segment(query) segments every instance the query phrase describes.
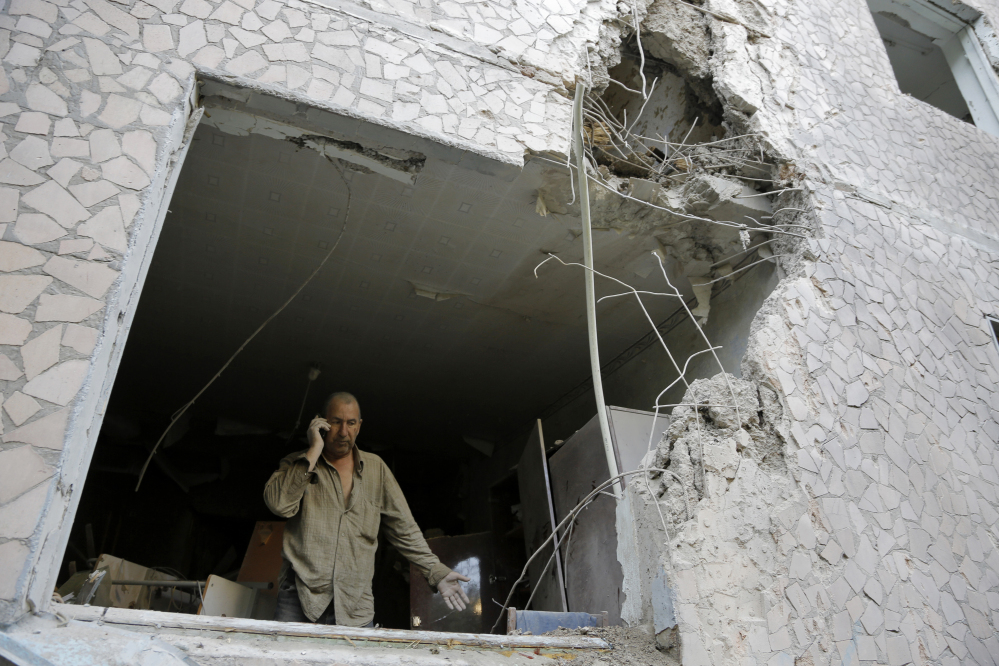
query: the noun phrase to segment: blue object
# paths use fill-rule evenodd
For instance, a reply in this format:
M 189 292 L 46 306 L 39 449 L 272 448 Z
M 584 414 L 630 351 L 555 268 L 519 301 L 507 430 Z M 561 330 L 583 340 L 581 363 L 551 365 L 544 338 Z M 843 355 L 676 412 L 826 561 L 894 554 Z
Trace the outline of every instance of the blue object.
M 534 635 L 540 635 L 561 628 L 573 629 L 583 627 L 600 626 L 601 616 L 582 612 L 553 612 L 525 610 L 516 610 L 516 629 L 522 632 L 529 632 Z

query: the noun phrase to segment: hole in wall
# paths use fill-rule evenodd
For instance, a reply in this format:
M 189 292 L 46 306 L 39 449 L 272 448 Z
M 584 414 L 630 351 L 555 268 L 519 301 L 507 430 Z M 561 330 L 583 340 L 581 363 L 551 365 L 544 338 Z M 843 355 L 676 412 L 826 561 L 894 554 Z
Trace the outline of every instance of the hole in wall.
M 303 281 L 335 240 L 347 210 L 346 187 L 320 152 L 259 134 L 214 140 L 218 129 L 203 125 L 196 131 L 140 298 L 65 556 L 63 575 L 106 553 L 187 579 L 202 580 L 211 574 L 235 579 L 256 523 L 275 519 L 262 502 L 263 485 L 284 454 L 304 448 L 303 428 L 330 391 L 350 390 L 363 404 L 365 424 L 357 445 L 382 457 L 397 476 L 416 519 L 427 536 L 492 533 L 498 542 L 492 568 L 497 579 L 515 581 L 526 556 L 517 524 L 518 488 L 510 470 L 519 458 L 530 423 L 543 414 L 548 440 L 566 439 L 592 417 L 595 409 L 585 390 L 565 399 L 589 375 L 582 278 L 576 271 L 551 271 L 538 280 L 532 275 L 545 247 L 570 261 L 582 259 L 577 220 L 565 215 L 539 216 L 533 203 L 546 168 L 532 161 L 511 181 L 429 158 L 409 185 L 367 168 L 352 169 L 349 228 L 326 269 L 257 339 L 170 433 L 137 494 L 133 492 L 138 471 L 175 409 L 191 398 L 240 343 Z M 608 403 L 647 410 L 661 387 L 666 354 L 646 343 L 650 332 L 640 309 L 612 300 L 600 307 L 600 349 L 615 366 L 607 371 Z M 718 291 L 736 315 L 715 318 L 718 331 L 730 338 L 727 370 L 737 372 L 751 320 L 774 282 L 770 263 Z M 654 238 L 597 230 L 595 243 L 600 269 L 641 289 L 662 287 L 648 260 Z M 408 564 L 384 543 L 375 562 L 376 622 L 388 627 L 410 628 Z M 649 312 L 676 344 L 697 349 L 697 332 L 677 315 L 676 303 L 649 302 Z M 311 363 L 323 368 L 305 403 L 302 426 L 292 431 Z M 615 294 L 615 286 L 601 283 L 597 295 Z M 705 365 L 691 374 L 713 375 L 718 370 Z M 210 186 L 206 173 L 220 174 Z M 498 606 L 484 599 L 486 612 Z

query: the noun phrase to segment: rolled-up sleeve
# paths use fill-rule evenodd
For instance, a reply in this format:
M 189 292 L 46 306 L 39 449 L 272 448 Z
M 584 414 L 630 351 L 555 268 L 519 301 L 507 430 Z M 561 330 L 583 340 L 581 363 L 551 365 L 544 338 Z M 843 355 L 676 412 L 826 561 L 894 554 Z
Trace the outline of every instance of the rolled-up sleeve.
M 281 460 L 279 467 L 270 477 L 264 489 L 264 500 L 268 508 L 277 515 L 288 519 L 298 513 L 303 495 L 316 473 L 308 471 L 309 465 L 305 452 L 299 452 L 288 456 Z
M 382 508 L 382 522 L 387 540 L 411 563 L 418 569 L 432 587 L 436 588 L 437 584 L 451 572 L 430 549 L 413 517 L 400 487 L 388 467 L 384 466 L 382 472 L 384 474 Z

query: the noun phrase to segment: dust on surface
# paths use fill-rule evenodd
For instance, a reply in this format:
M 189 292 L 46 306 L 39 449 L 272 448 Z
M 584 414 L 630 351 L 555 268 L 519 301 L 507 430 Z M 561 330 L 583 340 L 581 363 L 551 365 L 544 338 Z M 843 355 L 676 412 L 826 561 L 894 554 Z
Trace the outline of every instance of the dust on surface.
M 579 629 L 567 629 L 561 628 L 545 635 L 554 636 L 584 635 L 601 638 L 611 645 L 613 649 L 608 651 L 589 650 L 576 652 L 573 659 L 556 658 L 554 662 L 560 666 L 678 666 L 677 662 L 669 658 L 656 648 L 655 637 L 641 628 L 615 627 L 587 627 Z

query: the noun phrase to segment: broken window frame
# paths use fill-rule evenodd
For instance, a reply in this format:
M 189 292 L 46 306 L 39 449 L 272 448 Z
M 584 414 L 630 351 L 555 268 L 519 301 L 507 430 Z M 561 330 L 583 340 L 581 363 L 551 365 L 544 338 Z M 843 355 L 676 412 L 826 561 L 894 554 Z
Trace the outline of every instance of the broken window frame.
M 999 81 L 980 40 L 995 41 L 995 36 L 984 16 L 979 12 L 965 5 L 955 4 L 946 9 L 933 0 L 866 0 L 872 16 L 881 11 L 894 13 L 908 21 L 914 30 L 930 36 L 941 49 L 974 121 L 975 126 L 992 135 L 999 136 Z
M 105 374 L 94 379 L 99 390 L 90 395 L 90 409 L 81 410 L 75 441 L 66 445 L 77 457 L 68 467 L 63 482 L 78 489 L 85 483 L 134 317 L 169 208 L 197 128 L 203 124 L 216 129 L 227 123 L 229 133 L 251 132 L 293 142 L 411 186 L 425 159 L 424 154 L 397 148 L 370 149 L 361 144 L 333 138 L 362 136 L 374 126 L 390 142 L 415 136 L 427 150 L 449 151 L 454 163 L 489 169 L 492 176 L 503 178 L 524 168 L 513 160 L 505 162 L 476 152 L 474 145 L 455 141 L 440 147 L 430 139 L 404 133 L 376 121 L 341 114 L 300 95 L 289 94 L 280 99 L 239 78 L 224 79 L 211 72 L 196 70 L 192 96 L 186 100 L 185 116 L 163 144 L 172 157 L 160 183 L 152 186 L 159 197 L 140 212 L 134 227 L 144 235 L 137 246 L 142 250 L 125 261 L 123 269 L 127 278 L 121 291 L 121 302 L 115 344 L 106 347 L 111 358 L 101 368 Z M 302 628 L 290 629 L 287 622 L 128 608 L 65 604 L 52 598 L 82 493 L 70 493 L 63 521 L 52 531 L 58 538 L 45 540 L 38 570 L 45 572 L 32 582 L 28 599 L 39 610 L 54 610 L 79 621 L 122 625 L 129 628 L 166 626 L 185 631 L 240 631 L 275 636 L 303 636 Z M 391 641 L 410 646 L 422 643 L 439 646 L 468 645 L 496 651 L 516 647 L 533 650 L 609 649 L 609 644 L 597 637 L 512 636 L 503 634 L 409 629 L 371 629 L 319 624 L 303 634 L 312 637 Z M 440 301 L 448 296 L 415 288 Z

